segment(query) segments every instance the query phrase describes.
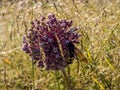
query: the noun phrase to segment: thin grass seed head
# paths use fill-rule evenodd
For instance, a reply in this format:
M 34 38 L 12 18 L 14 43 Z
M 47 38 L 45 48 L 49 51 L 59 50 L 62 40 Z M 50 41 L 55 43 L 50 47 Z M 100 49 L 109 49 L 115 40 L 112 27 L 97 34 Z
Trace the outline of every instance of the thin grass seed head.
M 68 48 L 66 44 L 66 43 L 71 42 L 72 44 L 76 44 L 80 42 L 79 41 L 78 39 L 80 35 L 75 32 L 78 29 L 75 27 L 71 28 L 72 24 L 72 21 L 69 21 L 65 19 L 64 20 L 60 20 L 56 18 L 54 14 L 50 14 L 49 16 L 48 14 L 48 20 L 45 19 L 45 17 L 42 17 L 41 20 L 37 20 L 37 19 L 31 23 L 31 27 L 32 26 L 27 35 L 23 37 L 23 51 L 24 51 L 31 56 L 32 60 L 35 60 L 33 61 L 38 62 L 38 67 L 45 67 L 47 71 L 48 70 L 60 70 L 68 65 L 66 61 L 66 58 L 70 57 L 70 56 L 68 52 Z M 42 53 L 44 53 L 44 57 L 43 58 Z M 60 47 L 61 45 L 61 49 Z M 61 51 L 62 49 L 62 53 Z

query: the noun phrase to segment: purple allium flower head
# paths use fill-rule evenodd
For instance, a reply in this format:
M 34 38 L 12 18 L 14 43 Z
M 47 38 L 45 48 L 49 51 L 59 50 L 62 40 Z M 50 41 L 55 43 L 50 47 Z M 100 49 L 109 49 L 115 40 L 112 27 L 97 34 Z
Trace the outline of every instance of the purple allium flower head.
M 31 56 L 32 60 L 36 61 L 34 62 L 38 61 L 38 66 L 41 67 L 45 67 L 47 71 L 48 70 L 60 70 L 68 65 L 66 61 L 66 58 L 70 57 L 69 56 L 68 52 L 68 48 L 66 44 L 66 43 L 71 42 L 72 44 L 76 44 L 80 42 L 79 41 L 78 39 L 80 35 L 76 33 L 77 28 L 75 27 L 71 28 L 72 24 L 72 21 L 64 20 L 60 20 L 56 18 L 54 14 L 50 14 L 49 16 L 48 14 L 48 20 L 45 19 L 45 17 L 42 17 L 41 20 L 36 20 L 32 22 L 31 23 L 32 27 L 31 28 L 26 36 L 27 37 L 23 37 L 23 50 Z

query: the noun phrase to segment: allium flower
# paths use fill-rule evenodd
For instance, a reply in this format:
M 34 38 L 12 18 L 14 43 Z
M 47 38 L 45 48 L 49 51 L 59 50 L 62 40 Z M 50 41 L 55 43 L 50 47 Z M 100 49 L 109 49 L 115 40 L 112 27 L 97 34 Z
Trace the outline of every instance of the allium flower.
M 75 32 L 78 29 L 75 27 L 71 28 L 72 24 L 72 21 L 64 20 L 60 20 L 56 18 L 54 14 L 50 14 L 49 16 L 48 14 L 48 20 L 45 19 L 45 17 L 42 17 L 41 20 L 36 20 L 30 24 L 32 24 L 32 26 L 27 35 L 23 37 L 23 50 L 31 56 L 32 60 L 37 61 L 39 67 L 45 67 L 47 71 L 48 70 L 60 70 L 64 68 L 68 65 L 66 61 L 67 58 L 70 57 L 67 45 L 66 44 L 70 42 L 74 45 L 75 44 L 79 43 L 79 41 L 78 39 L 80 35 Z

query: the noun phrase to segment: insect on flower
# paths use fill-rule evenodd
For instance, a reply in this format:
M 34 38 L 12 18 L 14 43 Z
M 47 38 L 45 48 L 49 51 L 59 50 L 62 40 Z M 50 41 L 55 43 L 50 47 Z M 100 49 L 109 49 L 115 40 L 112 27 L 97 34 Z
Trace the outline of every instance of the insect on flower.
M 48 18 L 42 17 L 42 19 L 36 19 L 36 20 L 31 22 L 31 27 L 27 34 L 24 38 L 23 36 L 23 51 L 25 51 L 32 59 L 33 60 L 37 63 L 38 63 L 38 67 L 42 67 L 41 68 L 45 67 L 46 70 L 60 70 L 66 67 L 73 62 L 74 59 L 82 59 L 86 60 L 85 56 L 82 54 L 80 50 L 75 47 L 76 46 L 74 45 L 79 43 L 79 39 L 80 35 L 81 34 L 77 33 L 78 28 L 72 26 L 72 20 L 61 19 L 57 19 L 54 14 L 50 14 L 49 16 L 48 14 Z
M 86 62 L 87 62 L 87 60 L 83 53 L 81 52 L 82 51 L 75 47 L 75 45 L 70 41 L 69 41 L 66 43 L 67 49 L 68 47 L 69 58 L 67 58 L 67 64 L 72 64 L 75 57 L 78 61 L 79 60 Z

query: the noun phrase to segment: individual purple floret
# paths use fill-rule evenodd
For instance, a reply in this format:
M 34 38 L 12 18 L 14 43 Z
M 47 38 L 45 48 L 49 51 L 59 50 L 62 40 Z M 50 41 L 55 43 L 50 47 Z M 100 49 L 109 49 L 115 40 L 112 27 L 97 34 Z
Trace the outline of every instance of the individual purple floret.
M 72 44 L 76 44 L 80 42 L 79 41 L 78 39 L 80 35 L 76 33 L 77 28 L 75 27 L 71 28 L 72 24 L 72 21 L 64 20 L 60 20 L 56 18 L 54 14 L 50 14 L 49 16 L 48 14 L 48 20 L 45 19 L 45 17 L 42 17 L 41 20 L 36 20 L 32 22 L 31 23 L 31 28 L 26 36 L 23 37 L 23 50 L 31 56 L 32 60 L 35 60 L 33 61 L 38 62 L 38 67 L 45 67 L 47 71 L 48 70 L 60 70 L 64 68 L 68 65 L 66 61 L 67 58 L 70 57 L 68 53 L 68 48 L 66 44 L 66 43 L 71 42 Z

